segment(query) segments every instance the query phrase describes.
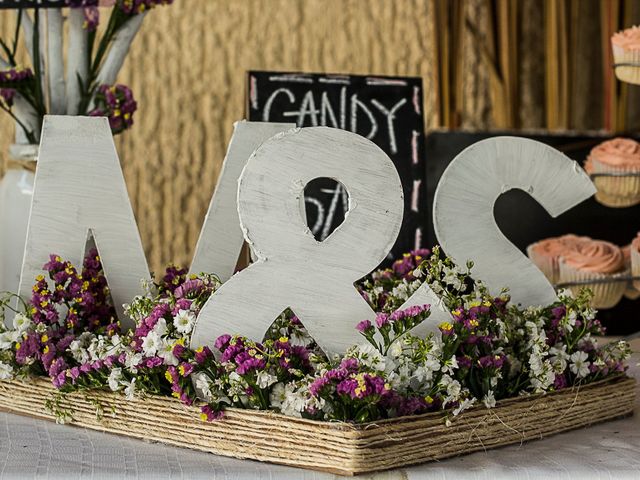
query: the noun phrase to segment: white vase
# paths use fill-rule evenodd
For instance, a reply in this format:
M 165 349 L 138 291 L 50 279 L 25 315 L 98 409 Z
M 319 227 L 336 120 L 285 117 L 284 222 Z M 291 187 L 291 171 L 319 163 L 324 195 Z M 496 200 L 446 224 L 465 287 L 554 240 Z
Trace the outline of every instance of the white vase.
M 15 144 L 10 146 L 9 153 L 10 161 L 6 172 L 0 183 L 0 292 L 8 291 L 17 293 L 19 285 L 21 267 L 24 253 L 30 207 L 33 194 L 35 163 L 37 159 L 38 145 L 22 144 Z

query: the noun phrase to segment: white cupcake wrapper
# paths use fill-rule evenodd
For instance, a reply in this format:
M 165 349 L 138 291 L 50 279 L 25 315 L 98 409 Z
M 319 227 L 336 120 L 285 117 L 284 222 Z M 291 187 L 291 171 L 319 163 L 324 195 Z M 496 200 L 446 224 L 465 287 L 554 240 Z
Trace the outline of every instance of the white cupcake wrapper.
M 612 45 L 614 64 L 614 69 L 616 77 L 620 80 L 629 83 L 640 84 L 640 66 L 634 66 L 636 65 L 640 65 L 640 50 L 628 50 L 616 45 Z
M 619 208 L 632 206 L 640 203 L 640 176 L 617 176 L 611 177 L 601 176 L 597 176 L 592 179 L 597 188 L 596 200 L 609 207 Z M 604 173 L 611 173 L 615 174 L 626 173 L 640 173 L 640 167 L 636 168 L 627 168 L 613 167 L 599 161 L 596 156 L 590 155 L 590 161 L 592 168 L 591 174 Z
M 538 254 L 534 248 L 536 244 L 535 243 L 527 246 L 527 254 L 529 258 L 543 273 L 550 283 L 555 284 L 558 282 L 559 278 L 558 258 L 545 255 Z
M 593 293 L 593 297 L 591 303 L 592 307 L 598 309 L 605 309 L 614 307 L 621 299 L 628 286 L 628 282 L 621 281 L 606 283 L 587 283 L 589 280 L 619 278 L 631 274 L 628 270 L 613 274 L 609 274 L 583 271 L 572 268 L 562 261 L 559 262 L 560 279 L 559 283 L 566 283 L 579 282 L 580 284 L 568 287 L 575 293 L 586 287 L 590 289 Z

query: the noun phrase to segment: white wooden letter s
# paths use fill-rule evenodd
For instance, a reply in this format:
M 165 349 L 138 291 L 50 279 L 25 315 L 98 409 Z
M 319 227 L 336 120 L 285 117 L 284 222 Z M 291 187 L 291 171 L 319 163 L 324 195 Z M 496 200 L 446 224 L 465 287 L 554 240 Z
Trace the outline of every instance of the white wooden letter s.
M 478 278 L 484 281 L 491 292 L 496 293 L 508 286 L 514 302 L 526 306 L 551 304 L 557 299 L 554 289 L 541 272 L 500 231 L 495 221 L 493 210 L 495 202 L 500 195 L 513 188 L 521 189 L 533 197 L 554 217 L 564 212 L 593 195 L 597 191 L 588 176 L 577 163 L 555 149 L 542 143 L 528 139 L 512 137 L 496 137 L 478 142 L 464 150 L 452 161 L 443 174 L 436 190 L 433 209 L 433 218 L 436 235 L 445 252 L 461 265 L 469 258 L 475 263 L 474 271 Z
M 324 351 L 339 352 L 362 340 L 354 326 L 360 321 L 372 317 L 373 311 L 354 287 L 354 282 L 371 271 L 386 257 L 400 229 L 403 211 L 403 194 L 399 176 L 389 157 L 372 142 L 356 134 L 326 127 L 313 127 L 302 129 L 294 129 L 265 141 L 249 159 L 240 179 L 238 191 L 238 210 L 242 229 L 258 260 L 247 268 L 235 275 L 210 297 L 199 315 L 191 341 L 193 348 L 213 343 L 220 334 L 233 333 L 260 340 L 277 315 L 290 306 Z M 343 223 L 323 242 L 317 242 L 304 221 L 304 186 L 317 177 L 331 177 L 341 182 L 349 193 L 349 210 Z
M 44 121 L 20 283 L 20 294 L 28 299 L 34 279 L 53 252 L 76 265 L 81 265 L 88 234 L 92 233 L 102 260 L 104 270 L 119 317 L 125 327 L 132 326 L 122 312 L 122 305 L 141 292 L 141 280 L 151 278 L 107 118 L 68 116 L 46 116 Z

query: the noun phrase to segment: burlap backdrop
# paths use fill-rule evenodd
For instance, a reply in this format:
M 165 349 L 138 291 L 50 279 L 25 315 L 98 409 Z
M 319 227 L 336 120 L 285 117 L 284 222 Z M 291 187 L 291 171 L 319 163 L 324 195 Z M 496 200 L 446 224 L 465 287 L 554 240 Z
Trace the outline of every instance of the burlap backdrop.
M 558 5 L 558 0 L 487 1 L 483 0 L 175 0 L 174 5 L 155 9 L 147 17 L 118 81 L 130 85 L 139 103 L 134 129 L 117 137 L 117 145 L 150 265 L 157 272 L 169 261 L 188 265 L 216 180 L 234 121 L 244 117 L 244 73 L 249 69 L 295 70 L 322 72 L 403 75 L 415 75 L 423 77 L 427 129 L 444 125 L 483 128 L 497 126 L 545 127 L 545 16 Z M 573 58 L 580 58 L 580 73 L 569 106 L 571 114 L 565 127 L 599 127 L 603 109 L 596 90 L 602 76 L 600 63 L 592 55 L 601 44 L 597 1 L 595 15 L 582 15 L 580 31 L 585 33 Z M 481 52 L 501 57 L 509 44 L 514 55 L 503 72 L 498 65 L 498 78 L 509 82 L 509 88 L 495 90 L 496 77 Z M 517 25 L 518 37 L 515 43 L 494 33 L 504 12 L 512 14 L 511 23 Z M 13 134 L 13 124 L 6 115 L 0 115 L 0 154 L 5 155 Z M 0 13 L 0 32 L 8 32 L 14 26 L 12 13 Z M 565 3 L 570 12 L 580 8 L 577 0 Z M 487 42 L 487 48 L 478 48 L 478 37 Z M 454 39 L 457 50 L 445 47 Z

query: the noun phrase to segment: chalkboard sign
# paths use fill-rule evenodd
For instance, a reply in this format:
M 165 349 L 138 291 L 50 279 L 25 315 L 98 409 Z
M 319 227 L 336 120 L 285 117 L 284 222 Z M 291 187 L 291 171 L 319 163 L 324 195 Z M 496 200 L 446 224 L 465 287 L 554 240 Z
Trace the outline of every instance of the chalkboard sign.
M 66 6 L 65 0 L 0 0 L 0 9 L 10 9 L 33 8 L 61 8 Z
M 502 195 L 496 203 L 494 211 L 497 224 L 504 235 L 516 246 L 524 252 L 529 244 L 544 238 L 571 233 L 609 241 L 621 246 L 627 245 L 640 229 L 640 205 L 627 208 L 609 208 L 597 202 L 593 197 L 553 219 L 530 195 L 518 190 L 511 190 Z M 467 147 L 481 140 L 500 135 L 525 137 L 550 145 L 582 164 L 593 147 L 613 137 L 595 133 L 565 133 L 561 134 L 514 132 L 431 132 L 426 135 L 425 144 L 426 166 L 425 174 L 427 181 L 426 195 L 427 207 L 432 208 L 435 190 L 441 176 L 451 160 Z M 615 308 L 601 311 L 599 316 L 611 334 L 626 334 L 640 330 L 640 300 L 623 299 Z M 437 242 L 430 217 L 424 241 L 429 246 Z M 639 141 L 640 137 L 624 135 Z
M 396 258 L 406 252 L 424 246 L 423 236 L 430 216 L 426 204 L 425 187 L 426 183 L 423 147 L 422 79 L 413 77 L 390 77 L 249 71 L 248 75 L 247 116 L 250 121 L 295 122 L 298 127 L 327 126 L 352 131 L 372 140 L 392 159 L 399 173 L 403 186 L 405 201 L 404 217 L 401 232 L 388 258 Z M 341 223 L 348 208 L 348 194 L 342 185 L 330 179 L 317 179 L 305 188 L 307 222 L 316 239 L 322 241 Z

